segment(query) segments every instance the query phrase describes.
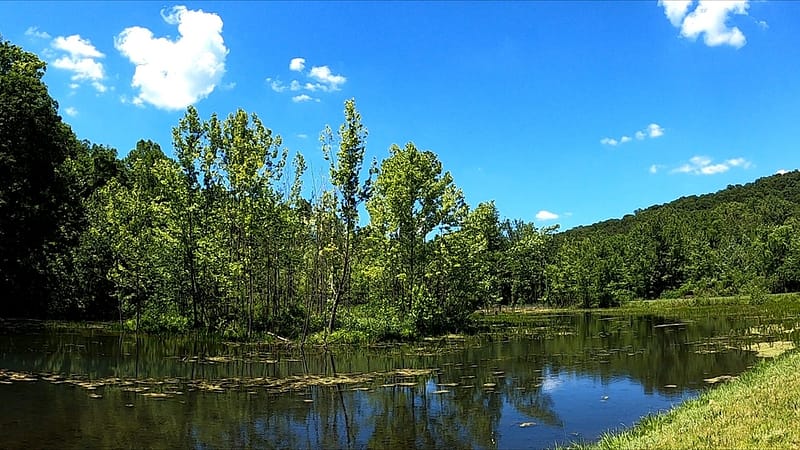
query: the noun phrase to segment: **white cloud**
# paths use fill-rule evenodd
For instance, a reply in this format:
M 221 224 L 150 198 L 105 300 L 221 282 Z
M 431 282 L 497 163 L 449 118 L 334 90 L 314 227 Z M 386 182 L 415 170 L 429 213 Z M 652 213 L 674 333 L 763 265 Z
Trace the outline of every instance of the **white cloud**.
M 190 10 L 183 6 L 175 6 L 167 13 L 161 11 L 162 18 L 166 23 L 177 26 L 180 37 L 174 40 L 164 37 L 155 38 L 151 30 L 137 26 L 126 28 L 115 39 L 115 46 L 120 53 L 131 61 L 136 67 L 131 86 L 139 89 L 138 95 L 131 102 L 140 105 L 146 102 L 158 108 L 170 110 L 181 109 L 210 95 L 221 81 L 225 71 L 225 60 L 228 53 L 222 35 L 223 22 L 217 14 L 205 12 L 201 10 Z
M 769 28 L 769 26 L 767 22 L 763 20 L 760 20 L 756 22 L 759 27 L 765 30 Z
M 96 49 L 89 40 L 84 39 L 79 35 L 72 35 L 67 37 L 59 36 L 51 41 L 51 46 L 63 54 L 52 62 L 53 67 L 72 72 L 71 81 L 76 82 L 69 85 L 74 90 L 80 82 L 88 82 L 99 92 L 105 92 L 108 88 L 102 83 L 105 78 L 105 72 L 103 64 L 96 60 L 106 56 Z
M 650 123 L 645 129 L 636 131 L 633 135 L 635 139 L 640 141 L 648 138 L 656 138 L 664 135 L 664 129 L 659 125 L 655 123 Z M 622 135 L 619 139 L 607 137 L 602 138 L 599 142 L 603 145 L 610 146 L 615 146 L 625 144 L 634 140 L 628 135 Z
M 80 37 L 80 35 L 72 35 L 67 37 L 60 36 L 55 38 L 51 44 L 53 48 L 64 51 L 70 54 L 70 56 L 75 57 L 100 58 L 105 56 L 95 48 L 91 43 L 91 42 Z
M 308 137 L 308 135 L 304 133 L 300 133 L 296 134 L 296 137 L 300 139 L 307 139 Z
M 705 44 L 711 47 L 723 45 L 729 45 L 738 49 L 746 44 L 746 38 L 738 27 L 729 25 L 728 21 L 735 15 L 747 15 L 747 10 L 749 6 L 749 0 L 699 0 L 693 10 L 689 12 L 689 7 L 695 2 L 691 1 L 666 1 L 660 0 L 659 3 L 664 9 L 665 14 L 673 26 L 680 28 L 680 33 L 683 37 L 694 40 L 702 35 Z
M 292 97 L 292 101 L 296 103 L 299 103 L 313 101 L 320 101 L 306 94 L 301 94 Z
M 659 0 L 658 4 L 664 7 L 665 14 L 674 27 L 680 26 L 693 0 Z
M 535 218 L 542 221 L 554 220 L 559 218 L 559 215 L 556 214 L 546 210 L 540 210 L 540 211 L 536 213 Z
M 305 67 L 305 62 L 307 61 L 303 58 L 301 58 L 297 57 L 299 58 L 294 58 L 290 60 L 289 68 L 291 71 L 302 72 Z
M 658 173 L 658 172 L 663 166 L 655 164 L 652 164 L 649 169 L 649 173 L 654 174 Z
M 776 171 L 776 174 L 781 175 L 788 173 L 789 173 L 789 171 L 785 169 L 778 169 L 780 170 Z
M 660 137 L 664 135 L 664 129 L 659 125 L 654 123 L 650 123 L 652 124 L 648 125 L 647 132 L 649 137 L 651 138 L 655 138 Z
M 600 144 L 612 146 L 617 146 L 619 142 L 615 139 L 606 137 L 600 140 Z
M 74 117 L 78 115 L 78 111 L 76 108 L 72 107 L 68 107 L 64 109 L 64 113 L 69 116 L 72 117 Z
M 47 32 L 41 31 L 35 26 L 31 26 L 26 30 L 24 34 L 27 36 L 42 39 L 50 39 L 51 37 Z
M 317 84 L 323 87 L 323 90 L 335 91 L 340 90 L 340 86 L 346 82 L 346 77 L 333 74 L 328 66 L 316 66 L 311 68 L 309 75 L 312 79 L 316 80 L 321 84 Z
M 695 175 L 712 175 L 726 172 L 732 168 L 739 167 L 746 169 L 750 168 L 752 163 L 743 158 L 737 158 L 729 159 L 721 163 L 712 164 L 713 160 L 705 156 L 694 156 L 686 163 L 672 170 L 671 173 L 683 173 Z
M 285 85 L 279 80 L 274 80 L 271 78 L 266 78 L 266 81 L 269 83 L 272 90 L 279 93 L 284 91 L 289 88 Z
M 306 81 L 294 79 L 287 85 L 277 79 L 265 78 L 273 91 L 280 93 L 287 91 L 296 92 L 301 91 L 305 91 L 309 93 L 332 92 L 341 90 L 341 86 L 348 80 L 345 76 L 338 74 L 334 74 L 330 68 L 326 65 L 320 66 L 312 66 L 310 70 L 304 72 L 306 65 L 306 59 L 297 57 L 290 60 L 288 70 L 303 73 L 307 79 Z M 298 103 L 312 101 L 320 102 L 320 99 L 307 94 L 292 95 L 292 101 Z

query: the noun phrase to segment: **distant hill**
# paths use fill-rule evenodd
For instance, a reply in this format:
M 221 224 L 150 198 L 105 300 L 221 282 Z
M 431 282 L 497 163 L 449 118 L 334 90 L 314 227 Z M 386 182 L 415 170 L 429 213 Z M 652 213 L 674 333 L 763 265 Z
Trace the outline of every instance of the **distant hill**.
M 712 210 L 721 204 L 735 202 L 751 206 L 774 203 L 778 199 L 794 206 L 794 215 L 800 214 L 800 170 L 795 170 L 790 172 L 763 177 L 743 185 L 730 185 L 726 188 L 716 192 L 707 194 L 685 196 L 664 204 L 654 205 L 644 209 L 640 209 L 619 219 L 611 219 L 584 226 L 579 226 L 565 231 L 561 234 L 573 237 L 596 233 L 602 233 L 615 234 L 628 232 L 641 215 L 648 215 L 663 209 L 668 208 L 678 213 L 689 214 Z
M 716 193 L 683 197 L 671 202 L 636 211 L 626 216 L 568 230 L 554 236 L 557 250 L 551 257 L 547 277 L 549 302 L 561 304 L 582 304 L 586 306 L 609 306 L 631 298 L 654 298 L 693 295 L 750 295 L 756 297 L 768 292 L 800 291 L 800 170 L 762 178 L 744 185 L 732 185 Z

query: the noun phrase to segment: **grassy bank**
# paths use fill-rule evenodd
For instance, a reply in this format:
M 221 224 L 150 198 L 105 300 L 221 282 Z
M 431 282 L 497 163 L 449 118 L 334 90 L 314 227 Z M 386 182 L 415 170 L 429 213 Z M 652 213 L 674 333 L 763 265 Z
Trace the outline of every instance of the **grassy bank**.
M 800 448 L 800 353 L 793 352 L 760 364 L 733 381 L 713 389 L 665 414 L 647 417 L 631 429 L 603 437 L 599 443 L 576 448 L 598 449 L 642 449 L 649 448 L 668 449 L 769 448 Z
M 617 307 L 607 308 L 591 308 L 532 306 L 490 308 L 479 311 L 474 316 L 479 323 L 505 323 L 510 324 L 523 323 L 542 315 L 588 312 L 615 315 L 639 315 L 644 314 L 671 317 L 679 317 L 684 313 L 696 315 L 698 311 L 707 311 L 711 313 L 717 313 L 720 306 L 738 306 L 737 313 L 756 313 L 766 310 L 777 312 L 795 313 L 800 311 L 800 293 L 768 294 L 754 299 L 749 296 L 711 297 L 703 297 L 674 299 L 640 300 L 631 301 Z

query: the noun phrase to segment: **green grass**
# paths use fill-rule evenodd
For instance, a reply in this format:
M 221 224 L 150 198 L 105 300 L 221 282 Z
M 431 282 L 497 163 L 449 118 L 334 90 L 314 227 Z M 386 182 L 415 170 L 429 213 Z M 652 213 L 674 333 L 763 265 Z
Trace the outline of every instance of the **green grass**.
M 497 324 L 520 325 L 536 320 L 543 315 L 564 314 L 584 312 L 589 312 L 613 315 L 640 315 L 645 314 L 669 317 L 679 317 L 683 314 L 695 315 L 700 311 L 716 312 L 720 306 L 741 306 L 735 311 L 740 314 L 756 314 L 768 311 L 775 313 L 800 313 L 800 294 L 796 293 L 789 294 L 774 294 L 752 299 L 748 296 L 714 297 L 702 297 L 675 299 L 639 300 L 627 302 L 621 306 L 602 309 L 598 308 L 556 307 L 534 306 L 504 307 L 500 310 L 493 308 L 487 309 L 477 312 L 473 316 L 479 323 L 488 324 Z
M 732 448 L 741 449 L 800 448 L 800 353 L 792 352 L 762 363 L 733 381 L 707 391 L 697 398 L 686 402 L 666 414 L 645 417 L 634 427 L 616 434 L 605 435 L 597 444 L 575 446 L 575 448 L 596 449 L 709 449 Z

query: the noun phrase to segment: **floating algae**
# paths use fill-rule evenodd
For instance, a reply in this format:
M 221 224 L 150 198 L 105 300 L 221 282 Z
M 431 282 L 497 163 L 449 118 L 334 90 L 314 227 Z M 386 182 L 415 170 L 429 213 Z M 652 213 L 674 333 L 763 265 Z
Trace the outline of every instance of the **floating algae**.
M 757 352 L 756 356 L 763 358 L 773 358 L 795 348 L 794 343 L 790 341 L 775 341 L 773 342 L 765 342 L 753 344 L 749 349 Z

